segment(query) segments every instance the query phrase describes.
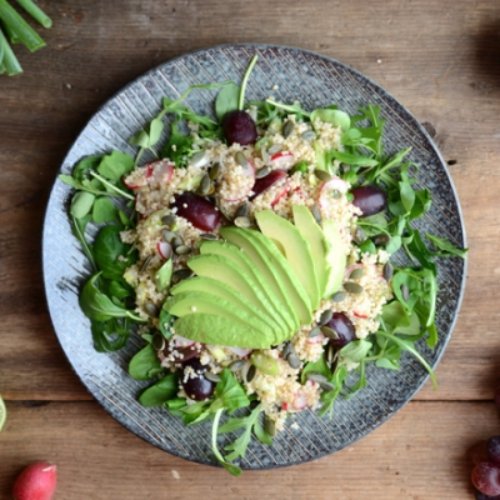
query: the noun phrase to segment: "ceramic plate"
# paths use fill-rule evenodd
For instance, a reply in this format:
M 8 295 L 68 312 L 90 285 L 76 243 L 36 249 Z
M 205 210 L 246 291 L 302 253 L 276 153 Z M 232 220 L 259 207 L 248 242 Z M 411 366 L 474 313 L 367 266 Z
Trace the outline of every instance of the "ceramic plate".
M 433 207 L 421 223 L 428 231 L 449 239 L 459 246 L 465 246 L 465 236 L 458 200 L 444 161 L 429 136 L 412 115 L 383 89 L 356 71 L 330 58 L 300 49 L 265 45 L 232 45 L 216 47 L 181 56 L 162 65 L 129 84 L 99 110 L 83 130 L 65 158 L 61 171 L 68 174 L 75 162 L 84 156 L 116 149 L 133 153 L 126 140 L 157 113 L 163 96 L 175 98 L 192 84 L 228 80 L 239 81 L 251 56 L 258 52 L 259 61 L 250 78 L 247 99 L 261 99 L 271 95 L 284 102 L 300 101 L 307 110 L 334 102 L 352 114 L 362 105 L 371 103 L 379 105 L 386 120 L 385 149 L 390 153 L 412 145 L 411 160 L 421 165 L 419 183 L 432 191 Z M 110 354 L 98 353 L 93 349 L 89 322 L 78 306 L 78 290 L 91 270 L 71 230 L 67 213 L 70 188 L 57 180 L 52 190 L 46 214 L 43 238 L 43 263 L 46 294 L 55 332 L 66 355 L 80 379 L 101 405 L 118 421 L 135 434 L 167 452 L 197 462 L 212 464 L 209 423 L 186 428 L 179 419 L 171 416 L 164 410 L 143 408 L 135 399 L 144 384 L 131 380 L 126 371 L 127 363 L 141 343 L 134 338 L 124 350 Z M 415 393 L 427 378 L 425 370 L 411 357 L 405 355 L 399 372 L 368 368 L 368 387 L 348 401 L 337 401 L 334 419 L 322 418 L 309 411 L 301 413 L 288 422 L 298 422 L 278 435 L 272 448 L 252 443 L 242 464 L 244 468 L 257 469 L 302 463 L 339 450 L 369 433 L 401 408 Z M 433 366 L 438 362 L 450 337 L 461 301 L 465 275 L 465 262 L 455 257 L 439 267 L 440 290 L 437 307 L 438 345 L 432 352 L 422 343 L 421 350 Z M 211 113 L 214 92 L 200 91 L 191 94 L 186 103 L 198 112 Z

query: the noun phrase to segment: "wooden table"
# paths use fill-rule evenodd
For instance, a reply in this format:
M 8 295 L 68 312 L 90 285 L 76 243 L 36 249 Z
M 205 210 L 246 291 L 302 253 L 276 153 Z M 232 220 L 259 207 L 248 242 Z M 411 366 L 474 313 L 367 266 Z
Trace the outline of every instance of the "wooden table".
M 498 421 L 492 398 L 500 362 L 500 306 L 500 268 L 498 208 L 500 189 L 500 6 L 498 0 L 387 0 L 383 3 L 358 0 L 248 1 L 199 0 L 139 1 L 60 0 L 40 2 L 55 19 L 54 29 L 46 34 L 48 47 L 34 56 L 18 49 L 26 74 L 17 78 L 0 78 L 0 391 L 6 399 L 10 418 L 0 438 L 0 498 L 6 498 L 14 476 L 25 463 L 44 458 L 59 464 L 58 499 L 271 498 L 284 499 L 472 499 L 466 450 L 473 442 L 498 432 Z M 313 463 L 274 471 L 248 472 L 236 479 L 217 469 L 192 464 L 155 449 L 121 427 L 95 403 L 72 372 L 56 340 L 45 305 L 40 262 L 41 223 L 49 191 L 66 150 L 95 109 L 131 79 L 164 60 L 193 49 L 234 41 L 257 41 L 299 46 L 332 56 L 360 70 L 390 91 L 422 121 L 432 125 L 457 187 L 464 212 L 470 245 L 469 276 L 464 302 L 452 341 L 437 372 L 440 383 L 439 391 L 427 386 L 402 411 L 375 432 L 346 450 Z

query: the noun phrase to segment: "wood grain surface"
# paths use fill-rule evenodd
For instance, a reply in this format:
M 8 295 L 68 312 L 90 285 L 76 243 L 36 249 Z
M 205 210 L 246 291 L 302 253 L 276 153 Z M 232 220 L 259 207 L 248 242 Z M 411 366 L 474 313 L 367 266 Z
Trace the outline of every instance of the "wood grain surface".
M 357 0 L 245 1 L 200 0 L 138 1 L 63 0 L 55 2 L 39 1 L 54 18 L 54 28 L 45 34 L 49 47 L 34 55 L 17 49 L 26 74 L 16 78 L 0 78 L 0 392 L 7 400 L 10 421 L 0 437 L 0 498 L 7 498 L 11 479 L 23 464 L 41 457 L 59 463 L 61 480 L 57 499 L 188 498 L 241 498 L 452 499 L 472 498 L 464 452 L 473 441 L 497 432 L 498 420 L 491 401 L 500 365 L 500 251 L 499 197 L 500 191 L 500 5 L 499 0 L 393 0 L 374 2 Z M 438 369 L 439 390 L 425 387 L 403 411 L 368 437 L 343 452 L 311 464 L 280 470 L 245 474 L 238 480 L 215 469 L 194 465 L 166 455 L 129 434 L 100 409 L 76 378 L 57 344 L 45 306 L 40 263 L 40 240 L 44 207 L 61 160 L 80 129 L 102 103 L 131 79 L 175 55 L 215 44 L 247 41 L 286 44 L 315 50 L 353 66 L 383 86 L 432 128 L 449 166 L 462 203 L 470 249 L 468 279 L 465 298 L 453 338 Z

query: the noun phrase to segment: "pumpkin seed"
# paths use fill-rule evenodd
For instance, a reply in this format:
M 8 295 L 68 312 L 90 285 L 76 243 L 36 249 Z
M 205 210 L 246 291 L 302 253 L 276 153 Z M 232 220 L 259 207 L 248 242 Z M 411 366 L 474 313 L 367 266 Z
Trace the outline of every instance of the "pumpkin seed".
M 172 277 L 172 282 L 175 283 L 187 278 L 191 276 L 192 272 L 188 269 L 184 268 L 177 270 L 173 272 Z
M 307 130 L 301 134 L 302 139 L 307 141 L 311 141 L 315 139 L 316 138 L 316 134 L 315 132 L 311 130 Z
M 346 299 L 347 295 L 344 292 L 340 291 L 332 295 L 331 300 L 334 302 L 341 302 Z
M 250 383 L 254 378 L 256 374 L 256 367 L 253 365 L 249 365 L 248 370 L 246 370 L 245 377 L 247 383 Z
M 336 350 L 335 347 L 330 344 L 329 345 L 326 352 L 326 360 L 329 365 L 330 365 L 334 362 L 336 354 Z
M 146 312 L 149 316 L 156 316 L 158 312 L 158 308 L 157 307 L 154 303 L 150 302 L 147 302 L 144 306 L 144 308 Z
M 250 205 L 246 202 L 241 205 L 238 208 L 235 214 L 235 218 L 240 217 L 248 217 L 250 212 Z
M 291 368 L 296 369 L 300 367 L 301 363 L 300 359 L 299 358 L 295 353 L 291 352 L 287 357 L 286 359 Z
M 174 239 L 171 241 L 171 245 L 175 248 L 184 244 L 184 242 L 182 238 L 180 236 L 176 235 Z
M 357 283 L 350 281 L 346 281 L 343 286 L 346 291 L 352 294 L 359 294 L 363 292 L 363 287 Z
M 282 132 L 283 137 L 286 138 L 290 136 L 293 131 L 295 126 L 293 122 L 289 120 L 287 121 L 286 121 L 283 127 Z
M 165 242 L 170 243 L 173 241 L 176 236 L 176 233 L 173 232 L 168 230 L 163 230 L 162 233 L 162 238 Z
M 170 227 L 174 225 L 176 221 L 176 216 L 173 214 L 167 214 L 169 215 L 164 215 L 161 220 L 163 225 L 168 226 Z
M 311 207 L 311 212 L 313 216 L 318 223 L 321 223 L 321 213 L 319 208 L 316 204 Z
M 390 281 L 391 277 L 392 279 L 393 271 L 393 266 L 389 263 L 391 262 L 388 262 L 384 265 L 383 270 L 383 276 L 386 281 Z
M 206 240 L 216 240 L 218 239 L 217 235 L 216 235 L 212 233 L 202 233 L 200 236 L 201 239 Z
M 267 176 L 270 172 L 271 171 L 269 167 L 267 166 L 266 166 L 258 170 L 257 171 L 255 177 L 258 179 L 260 179 Z
M 357 268 L 352 271 L 349 277 L 352 280 L 357 280 L 361 279 L 364 275 L 365 274 L 365 270 L 362 268 Z
M 265 432 L 271 436 L 275 436 L 276 432 L 276 426 L 274 420 L 273 420 L 266 415 L 265 414 L 264 421 L 264 428 Z
M 342 193 L 338 190 L 334 189 L 336 190 L 332 190 L 332 197 L 335 199 L 340 199 L 342 197 Z
M 213 192 L 213 183 L 208 174 L 205 174 L 202 179 L 198 190 L 201 195 L 207 195 Z
M 247 361 L 241 360 L 236 360 L 229 365 L 229 369 L 233 372 L 237 372 L 242 370 L 246 365 L 250 365 L 249 364 Z
M 140 268 L 140 272 L 143 272 L 147 270 L 153 258 L 152 254 L 151 256 L 150 254 L 143 262 Z
M 153 336 L 152 341 L 151 343 L 154 349 L 158 351 L 162 351 L 165 347 L 166 346 L 166 342 L 163 336 L 162 335 L 157 333 Z
M 208 157 L 205 151 L 199 151 L 191 156 L 190 160 L 190 164 L 194 167 L 201 167 L 205 166 L 208 162 Z
M 319 325 L 325 325 L 332 319 L 333 313 L 331 310 L 324 310 L 319 319 Z
M 327 181 L 331 179 L 331 174 L 324 170 L 319 169 L 315 169 L 314 172 L 315 176 L 319 179 L 323 181 Z
M 408 301 L 410 297 L 410 293 L 409 289 L 407 285 L 403 284 L 402 286 L 401 284 L 401 292 L 402 296 L 405 301 Z
M 218 374 L 211 372 L 205 372 L 204 377 L 210 381 L 217 383 L 221 380 L 221 378 Z
M 241 217 L 237 217 L 234 221 L 234 224 L 238 227 L 244 228 L 248 228 L 252 226 L 251 220 L 247 217 L 239 216 Z
M 378 234 L 373 237 L 373 241 L 376 246 L 384 246 L 389 242 L 390 238 L 387 234 Z
M 175 253 L 178 255 L 184 255 L 190 252 L 191 250 L 191 248 L 185 245 L 180 245 L 175 248 Z
M 211 167 L 209 171 L 209 175 L 212 180 L 215 180 L 218 176 L 220 172 L 221 167 L 219 163 L 216 163 Z
M 334 389 L 334 387 L 325 376 L 315 373 L 312 373 L 308 374 L 307 379 L 318 383 L 321 388 L 326 391 L 330 391 Z
M 359 244 L 363 243 L 366 239 L 366 235 L 362 228 L 356 228 L 355 233 L 354 231 L 353 239 L 355 243 Z
M 333 328 L 326 326 L 322 326 L 321 328 L 320 326 L 321 333 L 327 337 L 332 339 L 336 339 L 338 338 L 338 334 L 337 333 Z
M 286 342 L 284 345 L 282 352 L 284 358 L 288 358 L 287 357 L 290 353 L 294 351 L 294 348 L 291 342 Z
M 235 155 L 235 159 L 238 164 L 243 167 L 247 167 L 248 165 L 248 161 L 244 153 L 240 151 L 238 151 Z
M 318 327 L 314 327 L 309 333 L 309 337 L 312 338 L 317 336 L 321 334 L 321 329 Z
M 280 144 L 273 144 L 268 150 L 268 154 L 271 155 L 273 155 L 281 151 L 282 151 L 282 145 Z

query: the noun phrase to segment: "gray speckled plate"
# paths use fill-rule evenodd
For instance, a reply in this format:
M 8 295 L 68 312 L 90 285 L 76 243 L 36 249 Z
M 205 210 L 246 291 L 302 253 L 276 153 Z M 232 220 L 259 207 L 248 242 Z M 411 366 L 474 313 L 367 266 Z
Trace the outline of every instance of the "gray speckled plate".
M 61 170 L 67 174 L 75 162 L 83 156 L 117 149 L 133 153 L 126 140 L 158 112 L 162 96 L 176 97 L 191 84 L 233 79 L 239 81 L 249 59 L 256 52 L 261 56 L 249 82 L 247 97 L 251 99 L 264 98 L 272 94 L 278 99 L 287 102 L 298 100 L 308 109 L 334 102 L 352 114 L 361 104 L 372 103 L 380 105 L 387 121 L 385 139 L 388 153 L 412 145 L 411 159 L 422 166 L 419 181 L 433 192 L 433 206 L 422 225 L 431 232 L 450 239 L 458 245 L 465 245 L 465 235 L 458 200 L 444 162 L 429 136 L 409 112 L 381 88 L 359 73 L 332 59 L 300 49 L 263 45 L 232 45 L 206 49 L 174 59 L 149 72 L 126 87 L 100 109 L 80 134 L 65 159 Z M 134 398 L 144 385 L 129 378 L 126 372 L 127 362 L 141 343 L 134 338 L 125 350 L 111 354 L 98 353 L 93 349 L 89 323 L 80 310 L 78 303 L 78 289 L 90 270 L 86 260 L 71 232 L 67 212 L 70 188 L 56 180 L 48 205 L 43 236 L 43 261 L 46 295 L 56 335 L 74 369 L 86 387 L 107 411 L 128 429 L 161 449 L 189 460 L 210 464 L 214 462 L 210 449 L 208 424 L 185 428 L 181 422 L 160 409 L 145 409 Z M 301 463 L 339 450 L 370 432 L 403 406 L 428 378 L 423 368 L 409 356 L 405 356 L 399 373 L 369 368 L 368 374 L 369 385 L 348 401 L 338 401 L 334 419 L 321 418 L 308 410 L 297 416 L 298 426 L 289 427 L 276 438 L 272 448 L 252 443 L 242 466 L 246 468 L 257 469 Z M 437 363 L 450 337 L 461 301 L 465 276 L 465 261 L 450 258 L 439 269 L 440 290 L 437 311 L 440 344 L 431 352 L 422 344 L 422 350 L 433 366 Z M 199 91 L 192 93 L 186 103 L 197 111 L 210 113 L 215 92 Z

